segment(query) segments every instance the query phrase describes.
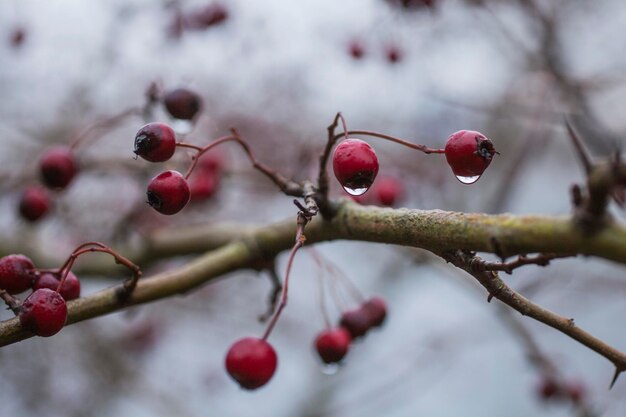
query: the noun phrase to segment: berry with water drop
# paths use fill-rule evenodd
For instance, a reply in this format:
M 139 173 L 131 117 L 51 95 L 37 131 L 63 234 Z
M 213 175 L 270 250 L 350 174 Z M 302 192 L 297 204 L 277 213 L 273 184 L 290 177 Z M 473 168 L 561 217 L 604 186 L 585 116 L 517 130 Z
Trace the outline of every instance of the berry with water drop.
M 379 169 L 379 164 L 376 154 L 371 146 L 362 140 L 349 138 L 341 142 L 335 149 L 333 155 L 333 167 L 334 173 L 337 179 L 347 192 L 352 195 L 360 195 L 365 193 L 370 187 L 375 179 Z
M 190 199 L 190 191 L 187 181 L 179 171 L 169 170 L 158 175 L 151 180 L 147 189 L 147 197 L 149 205 L 161 214 L 170 215 L 176 214 L 184 208 Z
M 445 148 L 445 153 L 446 159 L 456 177 L 464 184 L 470 184 L 478 180 L 483 173 L 490 164 L 495 154 L 497 153 L 492 142 L 483 134 L 475 131 L 463 130 L 452 134 L 448 139 Z
M 277 355 L 273 347 L 265 340 L 253 337 L 248 337 L 239 340 L 230 347 L 225 360 L 225 365 L 228 373 L 242 388 L 250 390 L 256 389 L 264 385 L 272 378 L 277 366 Z
M 348 352 L 351 340 L 351 336 L 349 331 L 342 327 L 324 330 L 317 337 L 315 341 L 315 347 L 317 352 L 324 363 L 328 364 L 340 362 Z
M 202 100 L 200 96 L 191 90 L 180 88 L 172 91 L 166 94 L 163 99 L 163 102 L 167 110 L 174 118 L 184 120 L 192 120 L 198 113 L 201 109 L 202 105 Z

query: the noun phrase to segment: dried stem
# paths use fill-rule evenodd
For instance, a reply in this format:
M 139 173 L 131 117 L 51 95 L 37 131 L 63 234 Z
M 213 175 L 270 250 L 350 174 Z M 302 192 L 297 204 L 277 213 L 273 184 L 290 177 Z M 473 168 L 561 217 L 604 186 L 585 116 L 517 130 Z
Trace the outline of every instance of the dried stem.
M 350 136 L 367 136 L 374 137 L 382 139 L 403 145 L 410 148 L 420 151 L 426 154 L 444 154 L 446 149 L 441 149 L 431 148 L 421 144 L 416 144 L 409 141 L 388 135 L 372 131 L 362 130 L 355 130 L 353 131 L 349 131 L 346 133 Z M 336 141 L 342 135 L 339 135 L 335 137 Z
M 133 107 L 118 114 L 95 122 L 78 133 L 70 142 L 69 147 L 73 150 L 85 142 L 90 134 L 97 130 L 104 129 L 106 131 L 116 126 L 128 117 L 135 115 L 142 115 L 143 110 L 137 107 Z M 91 139 L 95 140 L 101 136 L 97 136 Z
M 18 315 L 21 305 L 21 304 L 20 300 L 10 294 L 5 290 L 4 289 L 0 289 L 0 297 L 5 303 L 8 307 L 8 308 L 12 310 L 15 315 Z
M 545 266 L 549 265 L 550 261 L 557 258 L 561 258 L 575 256 L 566 254 L 558 255 L 551 253 L 547 253 L 545 254 L 539 254 L 533 257 L 529 257 L 525 255 L 520 255 L 515 261 L 507 262 L 488 262 L 476 257 L 472 259 L 470 266 L 474 272 L 491 271 L 502 271 L 511 274 L 513 270 L 522 266 L 534 264 L 534 265 Z

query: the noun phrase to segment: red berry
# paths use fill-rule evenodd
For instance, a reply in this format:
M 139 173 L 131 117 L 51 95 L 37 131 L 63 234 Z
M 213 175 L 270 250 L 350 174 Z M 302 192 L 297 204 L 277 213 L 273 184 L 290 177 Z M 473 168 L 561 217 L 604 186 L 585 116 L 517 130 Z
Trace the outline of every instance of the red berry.
M 202 9 L 191 14 L 186 20 L 185 25 L 190 29 L 201 30 L 224 22 L 228 17 L 228 10 L 221 4 L 215 3 L 205 7 Z
M 557 382 L 552 378 L 548 377 L 544 377 L 540 383 L 537 392 L 540 398 L 545 401 L 550 400 L 556 397 L 560 394 L 560 388 Z
M 340 362 L 348 352 L 351 339 L 350 333 L 344 327 L 337 327 L 339 328 L 324 330 L 318 335 L 315 341 L 315 346 L 318 353 L 323 362 L 328 364 Z
M 191 201 L 197 202 L 209 199 L 216 193 L 219 187 L 219 174 L 213 171 L 201 170 L 190 178 L 189 185 L 191 197 Z
M 38 186 L 27 186 L 20 197 L 19 208 L 19 214 L 25 219 L 31 222 L 35 222 L 46 215 L 51 205 L 50 196 L 45 188 Z
M 360 59 L 364 56 L 365 52 L 365 50 L 364 46 L 361 42 L 357 40 L 354 40 L 350 42 L 348 46 L 348 50 L 351 56 L 355 59 Z
M 36 270 L 32 261 L 26 256 L 17 254 L 13 254 L 0 258 L 0 288 L 5 290 L 11 294 L 17 294 L 22 292 L 31 287 L 33 281 L 36 277 Z
M 79 279 L 70 270 L 59 292 L 65 301 L 69 301 L 80 297 L 80 290 L 81 288 Z M 42 288 L 47 288 L 56 291 L 60 282 L 60 280 L 52 273 L 47 272 L 41 274 L 35 281 L 32 288 L 35 290 Z
M 198 163 L 197 168 L 199 169 L 217 173 L 221 172 L 224 168 L 225 162 L 223 154 L 218 150 L 212 149 L 211 151 L 204 154 L 198 159 Z
M 167 93 L 163 98 L 164 104 L 168 112 L 176 119 L 189 120 L 193 119 L 200 110 L 202 106 L 202 100 L 200 96 L 191 90 L 180 88 Z
M 369 327 L 377 327 L 382 325 L 385 320 L 387 313 L 387 308 L 386 303 L 383 298 L 379 297 L 372 297 L 363 304 L 362 308 L 367 311 L 369 318 Z
M 466 184 L 470 184 L 478 180 L 490 163 L 496 152 L 492 142 L 481 133 L 474 131 L 462 130 L 451 135 L 447 141 L 445 148 L 445 153 L 447 161 L 453 172 L 462 183 Z
M 570 399 L 573 403 L 580 403 L 584 398 L 586 394 L 586 386 L 580 381 L 568 381 L 565 387 L 565 391 Z
M 265 340 L 253 337 L 248 337 L 239 340 L 230 347 L 225 360 L 225 365 L 228 372 L 233 379 L 238 382 L 241 387 L 250 390 L 258 388 L 264 385 L 272 378 L 277 366 L 277 355 L 273 347 Z
M 48 337 L 57 333 L 62 329 L 66 322 L 67 318 L 67 306 L 60 294 L 47 288 L 38 289 L 28 296 L 20 308 L 19 317 L 20 323 L 26 328 L 39 336 Z
M 337 146 L 333 154 L 333 167 L 336 178 L 348 193 L 352 195 L 360 195 L 365 193 L 372 184 L 378 172 L 379 166 L 376 154 L 371 146 L 367 143 L 358 139 L 346 139 Z
M 163 162 L 169 160 L 176 150 L 176 136 L 174 132 L 168 125 L 161 123 L 151 123 L 142 127 L 136 134 L 134 145 L 134 153 L 146 160 L 152 162 Z
M 147 189 L 147 194 L 148 204 L 161 214 L 170 215 L 177 213 L 184 208 L 190 198 L 190 192 L 188 184 L 185 178 L 178 171 L 170 170 L 162 173 L 153 178 L 150 182 Z
M 372 323 L 369 311 L 361 306 L 359 308 L 346 311 L 342 314 L 339 325 L 347 330 L 350 334 L 352 339 L 356 339 L 365 335 L 370 328 Z
M 394 45 L 389 45 L 386 49 L 385 53 L 388 61 L 393 64 L 398 63 L 403 58 L 403 54 L 402 50 L 398 47 Z
M 378 179 L 375 186 L 374 191 L 376 198 L 381 205 L 386 206 L 393 206 L 403 197 L 404 189 L 402 182 L 394 177 L 383 177 Z
M 26 36 L 26 29 L 22 27 L 17 27 L 11 32 L 9 40 L 12 47 L 16 49 L 20 47 L 24 43 Z
M 41 176 L 45 185 L 51 188 L 65 188 L 73 179 L 77 171 L 74 155 L 69 147 L 61 146 L 50 148 L 41 158 L 40 163 Z

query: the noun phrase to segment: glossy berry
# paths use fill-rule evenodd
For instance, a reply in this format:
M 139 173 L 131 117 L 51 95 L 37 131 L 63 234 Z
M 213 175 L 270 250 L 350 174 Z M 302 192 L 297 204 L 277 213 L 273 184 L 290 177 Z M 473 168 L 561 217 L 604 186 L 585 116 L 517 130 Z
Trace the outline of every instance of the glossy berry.
M 61 189 L 66 187 L 73 179 L 76 175 L 77 169 L 73 153 L 69 147 L 59 146 L 50 149 L 40 158 L 40 171 L 42 179 L 45 185 L 51 188 L 57 188 Z
M 374 188 L 375 197 L 379 204 L 386 206 L 393 206 L 404 197 L 404 187 L 401 181 L 393 177 L 383 177 L 378 179 Z
M 333 155 L 333 167 L 335 175 L 338 180 L 347 192 L 353 195 L 360 195 L 366 192 L 372 184 L 378 172 L 379 166 L 376 154 L 371 146 L 367 143 L 358 139 L 346 139 L 339 144 L 335 149 Z
M 137 133 L 135 137 L 134 148 L 134 153 L 144 159 L 151 162 L 163 162 L 169 160 L 176 150 L 176 136 L 174 131 L 168 125 L 161 123 L 151 123 L 142 127 Z
M 81 288 L 79 279 L 70 270 L 59 292 L 65 301 L 69 301 L 80 297 L 80 292 Z M 60 280 L 52 273 L 46 272 L 41 274 L 35 281 L 32 288 L 35 290 L 43 288 L 47 288 L 56 291 L 60 282 Z
M 36 289 L 31 295 L 29 295 L 22 305 L 18 314 L 20 322 L 25 328 L 40 336 L 47 337 L 51 336 L 59 332 L 65 324 L 67 319 L 67 307 L 65 302 L 59 293 L 48 288 Z
M 172 91 L 166 94 L 163 99 L 164 104 L 167 110 L 174 118 L 184 120 L 192 120 L 202 108 L 202 100 L 199 95 L 192 91 L 187 89 L 180 88 Z
M 34 222 L 45 216 L 49 210 L 51 205 L 50 197 L 46 189 L 40 186 L 28 186 L 22 193 L 19 203 L 19 213 L 26 221 Z
M 191 177 L 189 183 L 189 187 L 191 196 L 190 198 L 192 202 L 198 202 L 208 200 L 218 191 L 219 185 L 219 174 L 213 171 L 205 170 L 200 170 Z
M 351 310 L 345 311 L 342 315 L 340 319 L 339 325 L 347 330 L 351 336 L 352 339 L 356 339 L 365 335 L 371 327 L 371 322 L 370 313 L 362 305 L 361 307 Z
M 371 298 L 364 303 L 362 307 L 367 312 L 369 319 L 369 327 L 376 327 L 381 326 L 384 322 L 386 318 L 387 314 L 387 308 L 386 303 L 383 298 L 375 296 Z
M 13 254 L 0 258 L 0 288 L 5 290 L 11 294 L 17 294 L 22 292 L 31 287 L 37 274 L 34 264 L 29 258 L 23 255 Z
M 254 337 L 249 337 L 238 340 L 230 347 L 225 360 L 225 365 L 227 370 L 230 375 L 242 388 L 252 390 L 260 387 L 264 385 L 272 378 L 277 366 L 277 355 L 273 347 L 267 341 Z
M 462 130 L 451 135 L 448 139 L 445 148 L 445 154 L 447 161 L 453 172 L 462 183 L 466 184 L 470 184 L 478 180 L 489 165 L 496 152 L 492 142 L 481 133 L 474 131 Z
M 190 199 L 190 192 L 188 184 L 185 178 L 178 171 L 170 170 L 162 173 L 153 178 L 150 182 L 147 189 L 147 194 L 148 204 L 161 214 L 170 215 L 177 213 L 183 209 Z
M 365 48 L 361 41 L 355 40 L 354 40 L 349 43 L 348 47 L 348 51 L 349 53 L 352 57 L 353 58 L 357 60 L 362 59 L 365 54 Z
M 338 328 L 325 330 L 318 335 L 315 341 L 315 348 L 323 362 L 328 364 L 340 362 L 348 352 L 351 340 L 351 335 L 347 330 L 339 326 Z

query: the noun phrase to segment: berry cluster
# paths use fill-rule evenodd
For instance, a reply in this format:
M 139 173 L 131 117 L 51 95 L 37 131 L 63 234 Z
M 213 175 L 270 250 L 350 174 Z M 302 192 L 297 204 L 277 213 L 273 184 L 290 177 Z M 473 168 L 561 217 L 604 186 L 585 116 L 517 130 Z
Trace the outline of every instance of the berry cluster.
M 580 404 L 584 399 L 587 391 L 585 386 L 581 381 L 575 380 L 560 382 L 554 378 L 549 376 L 544 376 L 537 387 L 537 396 L 543 401 L 550 402 L 569 401 L 574 404 Z
M 496 152 L 492 142 L 480 132 L 463 130 L 452 134 L 448 139 L 444 149 L 431 149 L 422 145 L 418 145 L 399 139 L 373 132 L 359 131 L 354 133 L 367 135 L 392 141 L 421 151 L 428 154 L 432 153 L 445 154 L 448 163 L 457 179 L 464 184 L 472 184 L 478 180 L 490 164 Z M 345 132 L 346 139 L 339 143 L 336 147 L 333 154 L 333 168 L 336 178 L 346 191 L 353 196 L 360 196 L 369 190 L 378 174 L 379 166 L 378 159 L 372 147 L 364 141 L 348 137 L 348 132 Z M 402 188 L 389 183 L 381 187 L 382 193 L 379 200 L 384 205 L 393 205 Z
M 124 292 L 132 292 L 141 273 L 138 267 L 131 262 L 103 244 L 96 242 L 89 242 L 81 245 L 71 253 L 67 260 L 60 268 L 53 270 L 37 269 L 31 259 L 23 255 L 13 254 L 0 258 L 0 296 L 19 318 L 21 325 L 36 335 L 48 337 L 58 333 L 64 326 L 67 320 L 68 311 L 66 302 L 79 298 L 81 291 L 80 279 L 70 270 L 77 258 L 83 254 L 91 252 L 101 252 L 111 254 L 117 263 L 124 265 L 133 271 L 133 278 L 124 284 Z M 32 293 L 22 302 L 14 296 L 32 288 Z

